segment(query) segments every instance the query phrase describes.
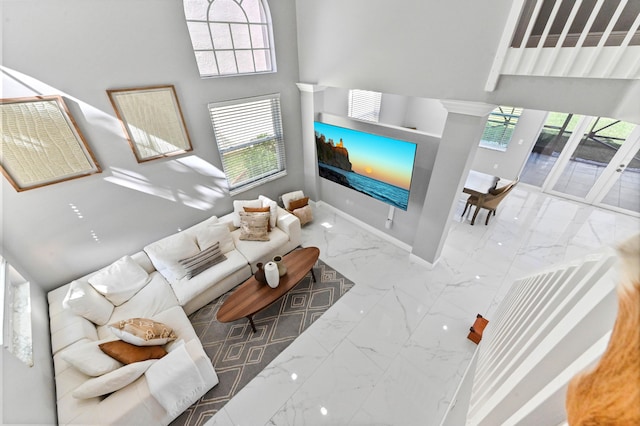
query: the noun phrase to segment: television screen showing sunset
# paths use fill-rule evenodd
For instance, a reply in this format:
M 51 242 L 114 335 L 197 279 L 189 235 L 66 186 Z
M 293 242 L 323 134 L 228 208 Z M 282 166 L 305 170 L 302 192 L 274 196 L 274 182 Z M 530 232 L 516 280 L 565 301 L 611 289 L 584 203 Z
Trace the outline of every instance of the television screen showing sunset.
M 408 199 L 416 151 L 416 144 L 391 138 L 319 122 L 314 122 L 319 167 L 321 176 L 340 184 L 365 193 L 384 202 L 406 210 L 408 205 Z

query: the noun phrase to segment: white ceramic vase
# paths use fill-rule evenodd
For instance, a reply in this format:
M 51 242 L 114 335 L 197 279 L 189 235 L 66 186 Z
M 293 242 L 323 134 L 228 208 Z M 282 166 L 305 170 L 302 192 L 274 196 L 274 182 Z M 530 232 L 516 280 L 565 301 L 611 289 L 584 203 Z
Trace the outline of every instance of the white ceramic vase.
M 271 288 L 276 288 L 279 283 L 279 271 L 277 266 L 275 262 L 269 261 L 264 266 L 264 270 L 267 283 Z

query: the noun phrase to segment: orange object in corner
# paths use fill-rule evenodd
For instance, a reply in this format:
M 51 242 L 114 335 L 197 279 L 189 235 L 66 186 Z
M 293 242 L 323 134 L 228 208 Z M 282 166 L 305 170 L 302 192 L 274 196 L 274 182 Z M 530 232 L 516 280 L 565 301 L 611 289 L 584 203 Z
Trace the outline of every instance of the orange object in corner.
M 467 337 L 470 340 L 477 344 L 481 341 L 483 332 L 485 328 L 489 321 L 483 317 L 478 313 L 476 319 L 472 327 L 470 327 L 470 332 Z

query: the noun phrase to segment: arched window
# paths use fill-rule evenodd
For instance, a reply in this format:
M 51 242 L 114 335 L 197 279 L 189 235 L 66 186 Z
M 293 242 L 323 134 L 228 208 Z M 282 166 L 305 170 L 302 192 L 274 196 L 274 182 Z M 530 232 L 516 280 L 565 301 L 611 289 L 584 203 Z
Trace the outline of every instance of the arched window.
M 270 12 L 266 0 L 183 0 L 185 15 L 197 63 L 201 77 L 205 77 L 272 72 L 276 72 L 275 54 Z

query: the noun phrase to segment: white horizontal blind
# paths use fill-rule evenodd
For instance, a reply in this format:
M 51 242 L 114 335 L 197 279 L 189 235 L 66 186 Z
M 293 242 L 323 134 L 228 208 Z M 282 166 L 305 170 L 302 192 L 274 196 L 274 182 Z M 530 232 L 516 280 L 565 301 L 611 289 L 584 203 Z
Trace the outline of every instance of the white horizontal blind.
M 490 113 L 481 139 L 480 146 L 501 150 L 506 150 L 522 112 L 522 108 L 506 106 L 499 106 Z
M 228 183 L 231 196 L 271 180 L 286 175 L 285 154 L 279 94 L 272 94 L 263 96 L 208 104 L 216 142 Z
M 606 347 L 616 314 L 616 298 L 615 289 L 618 278 L 617 258 L 611 249 L 577 261 L 555 267 L 515 282 L 488 326 L 480 346 L 466 425 L 558 425 L 566 419 L 564 408 L 567 384 L 574 375 L 597 362 Z
M 348 115 L 349 117 L 367 121 L 378 122 L 379 118 L 382 94 L 378 92 L 354 89 L 349 91 L 349 102 Z

